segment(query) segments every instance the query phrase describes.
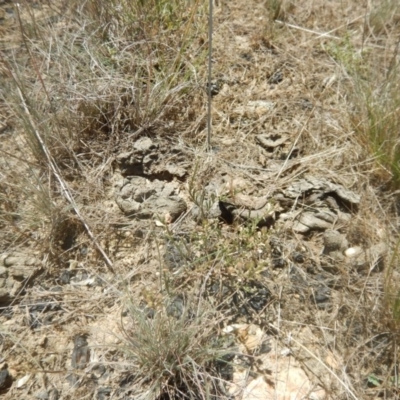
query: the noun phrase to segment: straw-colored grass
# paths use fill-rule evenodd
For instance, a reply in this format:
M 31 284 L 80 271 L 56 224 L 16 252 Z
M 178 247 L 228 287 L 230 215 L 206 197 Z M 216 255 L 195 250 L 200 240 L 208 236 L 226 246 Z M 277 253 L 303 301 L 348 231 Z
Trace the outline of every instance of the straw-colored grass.
M 0 247 L 5 256 L 17 250 L 39 258 L 44 272 L 38 279 L 26 279 L 0 321 L 17 339 L 0 344 L 13 367 L 15 377 L 41 372 L 56 387 L 62 388 L 64 398 L 97 396 L 91 385 L 96 364 L 106 366 L 109 376 L 98 384 L 111 386 L 115 397 L 141 394 L 142 399 L 226 399 L 226 381 L 233 378 L 220 369 L 232 369 L 232 350 L 221 336 L 222 328 L 235 322 L 257 324 L 307 365 L 330 398 L 398 398 L 398 333 L 400 317 L 398 255 L 398 192 L 400 184 L 399 5 L 393 0 L 365 4 L 352 0 L 338 2 L 269 0 L 265 2 L 237 0 L 216 5 L 214 19 L 213 83 L 218 89 L 212 101 L 212 150 L 205 151 L 207 112 L 207 3 L 199 0 L 99 0 L 73 1 L 63 6 L 56 0 L 33 5 L 26 1 L 13 8 L 13 33 L 4 25 L 8 43 L 1 41 L 0 66 L 1 128 L 0 216 Z M 286 228 L 280 213 L 321 206 L 298 199 L 289 207 L 278 200 L 284 189 L 307 175 L 322 177 L 360 195 L 361 203 L 348 222 L 335 222 L 332 227 L 347 237 L 350 245 L 368 249 L 376 243 L 386 242 L 389 254 L 360 272 L 344 260 L 335 263 L 324 255 L 320 230 L 304 235 Z M 115 195 L 124 180 L 116 161 L 119 154 L 130 151 L 138 137 L 156 139 L 167 162 L 170 146 L 182 149 L 187 175 L 170 179 L 188 205 L 188 211 L 172 224 L 161 219 L 140 221 L 124 216 L 115 204 Z M 123 309 L 117 344 L 95 342 L 87 368 L 75 372 L 83 384 L 78 389 L 64 388 L 66 374 L 70 372 L 70 339 L 78 332 L 88 333 L 106 315 L 111 319 Z M 277 213 L 262 227 L 259 219 L 213 218 L 211 214 L 241 195 L 268 200 Z M 32 308 L 50 300 L 62 309 L 50 325 L 32 326 Z M 268 151 L 256 142 L 260 133 L 286 138 L 283 145 Z M 330 292 L 326 308 L 316 301 L 321 286 Z M 34 379 L 26 397 L 43 388 Z M 252 360 L 241 360 L 239 368 L 255 368 Z M 121 371 L 131 379 L 129 388 L 121 384 Z M 24 362 L 26 351 L 32 352 L 33 361 Z M 68 284 L 63 274 L 77 278 Z M 149 182 L 163 177 L 146 176 Z

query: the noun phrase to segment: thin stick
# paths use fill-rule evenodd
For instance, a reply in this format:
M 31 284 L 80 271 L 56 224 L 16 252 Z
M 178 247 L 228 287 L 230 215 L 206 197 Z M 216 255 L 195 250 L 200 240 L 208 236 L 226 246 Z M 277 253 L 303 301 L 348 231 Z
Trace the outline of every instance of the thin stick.
M 207 123 L 207 146 L 208 150 L 211 150 L 211 105 L 212 100 L 211 91 L 212 67 L 212 44 L 213 22 L 213 0 L 209 0 L 209 28 L 208 57 L 208 100 Z
M 38 141 L 46 157 L 52 172 L 61 186 L 63 196 L 64 196 L 71 205 L 73 210 L 83 225 L 87 233 L 93 242 L 97 249 L 102 255 L 109 270 L 114 274 L 113 265 L 111 261 L 106 254 L 96 239 L 90 228 L 87 223 L 84 219 L 79 210 L 66 184 L 63 180 L 60 172 L 57 165 L 51 155 L 39 133 L 35 125 L 28 108 L 24 97 L 19 87 L 17 89 L 25 112 L 26 112 L 29 122 Z

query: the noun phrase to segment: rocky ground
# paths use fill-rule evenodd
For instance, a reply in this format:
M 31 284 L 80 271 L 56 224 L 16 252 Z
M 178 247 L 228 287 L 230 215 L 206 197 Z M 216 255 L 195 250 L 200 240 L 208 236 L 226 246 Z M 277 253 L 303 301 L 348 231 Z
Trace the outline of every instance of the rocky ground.
M 58 153 L 53 159 L 44 154 L 41 166 L 24 135 L 27 125 L 44 132 L 47 120 L 36 120 L 28 105 L 19 116 L 9 104 L 9 92 L 3 90 L 0 114 L 1 167 L 0 184 L 2 207 L 0 261 L 0 392 L 4 399 L 138 399 L 142 398 L 323 399 L 395 399 L 399 397 L 397 327 L 385 300 L 388 270 L 392 281 L 396 282 L 395 253 L 397 227 L 396 192 L 387 189 L 387 175 L 379 169 L 351 124 L 353 82 L 333 55 L 346 36 L 359 47 L 367 11 L 358 1 L 326 2 L 283 2 L 279 12 L 269 2 L 234 0 L 216 5 L 214 19 L 212 149 L 206 149 L 206 82 L 202 77 L 190 87 L 195 94 L 179 116 L 172 114 L 162 126 L 113 132 L 106 138 L 83 135 L 79 142 L 49 143 Z M 19 26 L 17 6 L 5 1 L 0 6 L 2 70 L 4 82 L 23 70 L 28 56 L 15 32 Z M 22 19 L 32 11 L 40 22 L 53 17 L 54 29 L 64 30 L 63 15 L 55 17 L 46 2 L 37 2 L 30 12 L 26 3 L 20 7 Z M 370 52 L 383 44 L 370 38 Z M 26 87 L 20 87 L 21 97 L 15 101 L 23 105 Z M 204 354 L 213 354 L 222 349 L 224 354 L 210 360 Z M 39 83 L 31 89 L 33 101 L 40 91 Z M 88 93 L 84 111 L 93 106 Z M 78 106 L 78 96 L 64 107 Z

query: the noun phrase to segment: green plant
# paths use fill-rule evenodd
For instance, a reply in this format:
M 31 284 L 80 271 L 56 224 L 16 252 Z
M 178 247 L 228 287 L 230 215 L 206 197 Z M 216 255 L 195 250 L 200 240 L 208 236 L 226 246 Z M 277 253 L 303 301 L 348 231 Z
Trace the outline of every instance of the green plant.
M 400 145 L 398 133 L 398 129 L 400 122 L 399 68 L 398 64 L 393 66 L 387 74 L 382 76 L 380 72 L 377 74 L 371 69 L 367 80 L 358 78 L 356 82 L 357 91 L 356 106 L 356 110 L 352 115 L 352 121 L 355 130 L 365 144 L 370 153 L 373 154 L 378 162 L 389 175 L 392 187 L 398 188 L 400 184 Z
M 347 76 L 355 87 L 350 98 L 354 107 L 350 114 L 350 120 L 359 140 L 382 168 L 382 172 L 387 175 L 386 181 L 390 181 L 392 187 L 398 188 L 400 184 L 400 145 L 398 133 L 398 127 L 400 123 L 400 93 L 399 89 L 400 65 L 397 61 L 399 46 L 395 46 L 389 59 L 383 65 L 379 65 L 381 60 L 372 55 L 368 49 L 357 50 L 348 34 L 340 43 L 332 43 L 325 47 L 326 51 L 343 67 Z

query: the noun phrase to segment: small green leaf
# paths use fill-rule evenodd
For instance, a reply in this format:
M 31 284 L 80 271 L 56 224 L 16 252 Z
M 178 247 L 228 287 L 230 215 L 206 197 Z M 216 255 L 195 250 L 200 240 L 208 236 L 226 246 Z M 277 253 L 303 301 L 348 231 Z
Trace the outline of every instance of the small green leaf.
M 372 374 L 368 376 L 368 383 L 374 386 L 379 386 L 381 383 L 380 379 L 373 374 Z

